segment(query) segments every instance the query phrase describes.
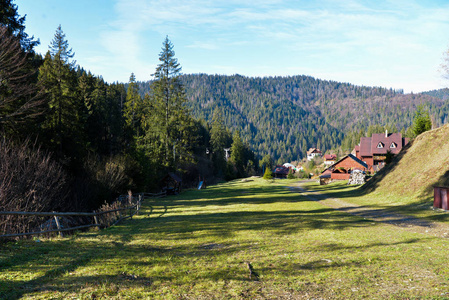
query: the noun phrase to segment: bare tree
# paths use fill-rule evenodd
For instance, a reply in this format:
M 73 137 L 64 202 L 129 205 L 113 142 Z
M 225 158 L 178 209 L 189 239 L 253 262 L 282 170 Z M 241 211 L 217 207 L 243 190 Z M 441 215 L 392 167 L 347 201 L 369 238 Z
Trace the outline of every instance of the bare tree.
M 42 112 L 44 102 L 43 98 L 39 95 L 37 87 L 33 82 L 33 77 L 36 72 L 29 63 L 28 54 L 22 48 L 18 38 L 8 33 L 7 27 L 0 26 L 0 128 L 8 127 L 13 128 L 18 123 L 23 122 L 38 115 Z
M 4 139 L 0 139 L 0 211 L 28 211 L 37 212 L 42 211 L 63 210 L 66 205 L 67 195 L 67 176 L 61 166 L 51 159 L 51 156 L 29 142 L 22 143 L 16 145 Z M 0 232 L 14 233 L 27 230 L 37 225 L 38 218 L 19 216 L 0 216 Z

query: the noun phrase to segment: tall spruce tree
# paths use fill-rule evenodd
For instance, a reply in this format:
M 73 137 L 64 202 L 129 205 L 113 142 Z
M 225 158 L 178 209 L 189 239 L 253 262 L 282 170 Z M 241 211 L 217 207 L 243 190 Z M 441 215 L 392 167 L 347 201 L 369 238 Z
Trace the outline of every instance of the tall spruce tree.
M 245 159 L 245 148 L 240 135 L 239 131 L 238 130 L 234 132 L 233 136 L 233 140 L 231 148 L 231 155 L 230 157 L 237 171 L 237 176 L 239 177 L 243 177 L 244 175 Z
M 130 77 L 126 96 L 126 100 L 124 104 L 124 116 L 127 129 L 129 138 L 127 139 L 132 140 L 134 137 L 138 139 L 140 135 L 141 120 L 142 106 L 142 101 L 141 97 L 139 93 L 139 87 L 137 84 L 135 76 L 133 72 Z
M 226 148 L 230 145 L 227 144 L 229 139 L 228 135 L 229 135 L 224 125 L 222 117 L 217 107 L 214 111 L 213 116 L 211 130 L 211 136 L 210 140 L 212 147 L 213 161 L 215 170 L 214 170 L 217 175 L 222 176 L 224 173 L 226 166 L 225 153 L 224 148 Z
M 166 36 L 159 58 L 160 64 L 158 65 L 154 74 L 155 80 L 152 82 L 149 96 L 145 100 L 146 111 L 144 118 L 145 136 L 141 145 L 156 163 L 160 163 L 165 168 L 176 171 L 183 162 L 189 161 L 192 157 L 191 148 L 193 144 L 192 128 L 193 122 L 185 105 L 186 99 L 184 88 L 180 80 L 181 68 L 176 58 L 171 41 Z
M 84 104 L 82 99 L 77 99 L 77 78 L 76 73 L 73 67 L 75 62 L 70 60 L 74 54 L 68 47 L 68 43 L 60 25 L 56 31 L 54 38 L 49 46 L 50 50 L 46 54 L 43 65 L 39 69 L 38 81 L 42 91 L 47 98 L 49 109 L 46 115 L 46 119 L 42 126 L 45 134 L 51 147 L 59 151 L 60 156 L 69 154 L 69 157 L 75 157 L 78 147 L 74 146 L 83 142 L 83 127 L 80 121 L 80 113 L 83 109 Z

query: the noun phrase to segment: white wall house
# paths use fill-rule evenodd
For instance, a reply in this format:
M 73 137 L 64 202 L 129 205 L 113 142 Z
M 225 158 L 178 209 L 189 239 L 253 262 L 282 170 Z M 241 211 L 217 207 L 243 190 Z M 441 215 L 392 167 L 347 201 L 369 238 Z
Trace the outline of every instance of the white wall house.
M 322 153 L 319 149 L 315 148 L 310 148 L 308 152 L 307 150 L 307 160 L 309 160 L 309 161 L 314 159 L 315 157 L 323 155 L 322 154 Z

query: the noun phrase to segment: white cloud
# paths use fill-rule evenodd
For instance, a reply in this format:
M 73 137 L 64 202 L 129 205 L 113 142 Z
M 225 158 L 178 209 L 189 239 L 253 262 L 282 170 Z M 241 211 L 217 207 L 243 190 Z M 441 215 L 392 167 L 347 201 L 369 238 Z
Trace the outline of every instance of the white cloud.
M 374 83 L 384 81 L 376 78 L 389 78 L 392 87 L 397 82 L 414 82 L 412 75 L 431 74 L 435 59 L 439 59 L 449 41 L 449 6 L 433 7 L 423 1 L 382 1 L 376 3 L 356 0 L 340 2 L 326 1 L 299 4 L 295 1 L 258 1 L 254 2 L 198 0 L 187 1 L 181 0 L 118 0 L 115 6 L 116 18 L 101 34 L 101 43 L 111 58 L 111 63 L 117 64 L 121 69 L 149 74 L 148 69 L 157 63 L 157 57 L 163 37 L 168 34 L 172 40 L 176 40 L 175 49 L 178 53 L 189 53 L 190 70 L 198 70 L 196 65 L 203 65 L 201 54 L 195 54 L 195 49 L 215 53 L 215 61 L 210 61 L 203 72 L 216 73 L 244 73 L 245 65 L 249 73 L 259 69 L 265 75 L 275 75 L 289 73 L 295 70 L 310 70 L 311 74 L 327 74 L 352 81 L 361 80 L 362 75 Z M 260 67 L 246 65 L 248 61 L 239 61 L 240 56 L 264 66 Z M 338 76 L 333 69 L 337 69 L 344 75 Z M 434 79 L 419 80 L 424 83 Z M 406 69 L 407 77 L 401 77 Z M 289 58 L 292 65 L 288 65 Z

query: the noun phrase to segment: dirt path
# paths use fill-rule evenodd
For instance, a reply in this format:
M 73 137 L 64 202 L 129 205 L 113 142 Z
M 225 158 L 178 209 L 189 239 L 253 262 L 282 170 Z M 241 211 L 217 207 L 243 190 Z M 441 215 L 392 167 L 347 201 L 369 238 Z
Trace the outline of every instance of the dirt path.
M 389 212 L 384 209 L 374 209 L 370 207 L 358 206 L 354 204 L 346 202 L 340 199 L 328 197 L 327 195 L 319 192 L 308 190 L 300 186 L 301 182 L 297 184 L 299 185 L 287 187 L 293 192 L 299 192 L 311 200 L 319 202 L 325 206 L 354 215 L 375 221 L 384 223 L 400 227 L 405 230 L 417 233 L 422 233 L 444 238 L 449 238 L 449 225 L 444 223 L 433 222 L 409 216 Z

